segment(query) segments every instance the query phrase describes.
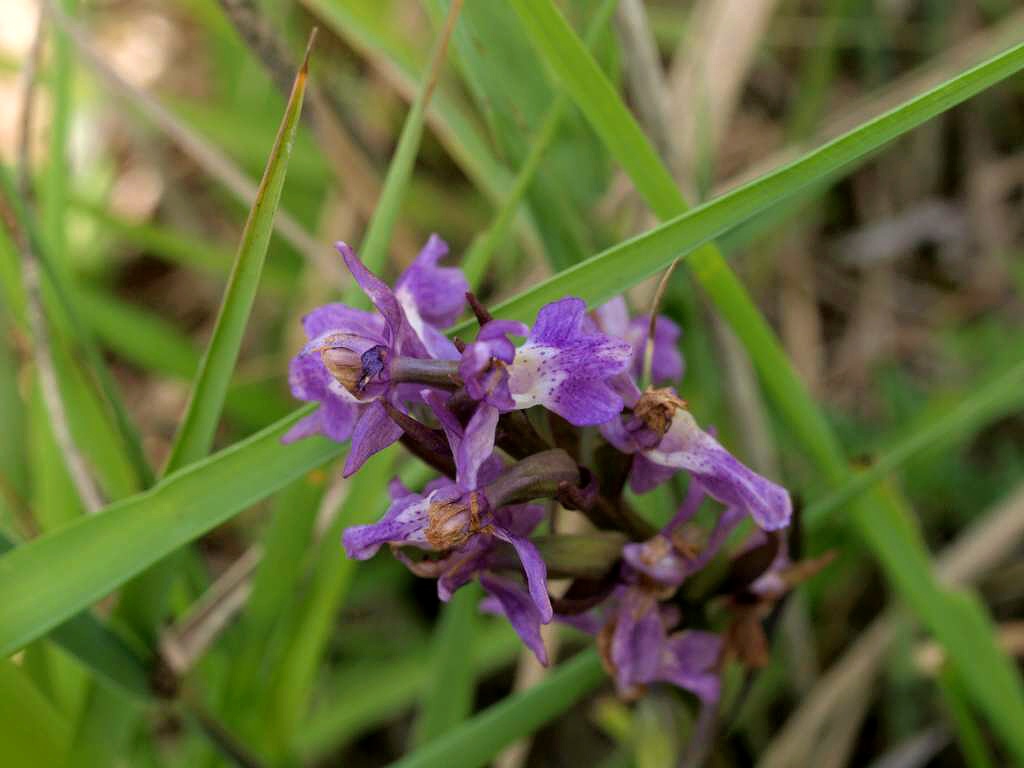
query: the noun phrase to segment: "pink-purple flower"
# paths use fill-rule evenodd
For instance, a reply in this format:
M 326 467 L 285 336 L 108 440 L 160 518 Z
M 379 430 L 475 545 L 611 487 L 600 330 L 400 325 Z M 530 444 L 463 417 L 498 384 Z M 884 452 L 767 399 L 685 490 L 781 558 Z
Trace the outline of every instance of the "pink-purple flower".
M 320 405 L 285 436 L 288 441 L 319 432 L 337 441 L 351 440 L 344 474 L 355 472 L 370 455 L 401 438 L 408 450 L 442 474 L 416 493 L 393 480 L 388 509 L 380 521 L 347 529 L 342 539 L 347 556 L 364 561 L 385 546 L 416 575 L 434 579 L 442 602 L 475 578 L 487 593 L 480 610 L 506 617 L 525 644 L 544 665 L 550 662 L 540 629 L 554 618 L 594 634 L 606 667 L 623 697 L 637 697 L 651 684 L 667 683 L 695 693 L 710 713 L 720 696 L 720 671 L 727 657 L 751 664 L 758 654 L 736 653 L 737 637 L 759 637 L 763 618 L 807 568 L 791 561 L 786 543 L 776 531 L 789 525 L 793 508 L 788 491 L 742 464 L 711 433 L 701 428 L 673 387 L 639 389 L 648 362 L 651 382 L 670 385 L 683 375 L 679 327 L 665 316 L 655 318 L 650 360 L 646 361 L 649 316 L 630 317 L 624 300 L 618 296 L 588 315 L 585 301 L 569 296 L 541 307 L 532 325 L 492 317 L 470 293 L 459 269 L 439 265 L 449 249 L 433 235 L 392 289 L 370 272 L 344 243 L 337 246 L 353 277 L 375 306 L 372 313 L 335 303 L 315 310 L 302 321 L 309 341 L 291 363 L 290 382 L 295 397 Z M 720 553 L 730 536 L 748 516 L 760 529 L 736 553 L 720 588 L 735 619 L 721 631 L 709 631 L 715 617 L 693 615 L 687 583 Z M 688 489 L 676 515 L 656 532 L 632 507 L 624 485 L 642 494 L 684 472 Z M 588 543 L 556 531 L 538 539 L 536 531 L 556 501 L 587 516 L 595 528 Z M 468 298 L 481 325 L 474 341 L 456 345 L 444 332 L 460 315 Z M 548 576 L 571 579 L 568 593 L 553 603 L 548 591 Z M 718 513 L 712 526 L 697 525 L 698 512 L 710 499 Z
M 404 407 L 399 387 L 390 386 L 389 372 L 391 360 L 399 356 L 418 358 L 443 357 L 458 358 L 458 351 L 428 320 L 446 321 L 460 312 L 465 300 L 465 280 L 457 270 L 437 267 L 437 261 L 448 249 L 438 237 L 432 235 L 425 248 L 400 278 L 395 292 L 366 268 L 346 243 L 336 245 L 349 271 L 378 311 L 367 312 L 339 304 L 330 304 L 313 311 L 302 320 L 309 342 L 290 364 L 289 381 L 293 395 L 300 400 L 320 403 L 319 409 L 295 425 L 284 438 L 287 443 L 319 432 L 337 441 L 352 440 L 344 471 L 346 476 L 353 474 L 369 457 L 399 439 L 403 431 L 388 416 L 385 400 L 398 410 Z M 438 292 L 446 298 L 438 301 Z

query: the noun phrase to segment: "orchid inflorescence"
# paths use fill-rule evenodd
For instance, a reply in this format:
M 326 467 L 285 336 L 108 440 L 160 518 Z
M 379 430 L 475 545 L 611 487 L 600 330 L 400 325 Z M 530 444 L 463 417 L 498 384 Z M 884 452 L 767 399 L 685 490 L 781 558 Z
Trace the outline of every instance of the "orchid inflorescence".
M 303 318 L 308 343 L 290 364 L 290 384 L 294 397 L 320 405 L 285 436 L 287 442 L 318 433 L 337 441 L 351 440 L 343 474 L 354 474 L 370 456 L 397 441 L 441 473 L 420 492 L 409 491 L 397 478 L 390 486 L 391 504 L 381 521 L 345 530 L 343 544 L 349 558 L 369 559 L 385 544 L 415 574 L 436 579 L 441 601 L 475 578 L 487 593 L 480 609 L 505 616 L 540 662 L 549 663 L 539 627 L 556 619 L 595 635 L 605 663 L 623 697 L 637 696 L 649 683 L 668 682 L 695 693 L 706 705 L 718 702 L 721 666 L 729 655 L 755 665 L 763 654 L 762 618 L 806 568 L 791 563 L 789 546 L 778 532 L 791 524 L 792 506 L 788 491 L 744 466 L 698 424 L 670 383 L 682 377 L 684 366 L 678 347 L 680 328 L 665 316 L 655 318 L 650 375 L 657 388 L 638 386 L 650 325 L 646 317 L 630 319 L 624 299 L 616 298 L 589 314 L 582 299 L 567 297 L 540 308 L 533 325 L 492 318 L 473 296 L 460 270 L 438 265 L 448 246 L 434 234 L 392 289 L 367 269 L 346 243 L 336 245 L 349 271 L 376 308 L 372 313 L 336 303 L 320 307 Z M 704 585 L 702 602 L 725 604 L 731 618 L 724 633 L 708 631 L 704 613 L 682 586 L 718 557 L 731 533 L 748 517 L 756 525 L 753 535 L 735 549 L 715 592 Z M 684 471 L 689 481 L 679 512 L 658 531 L 630 507 L 623 490 L 645 493 Z M 531 535 L 553 508 L 552 501 L 581 512 L 593 523 L 594 533 Z M 452 342 L 442 331 L 461 315 L 468 299 L 481 326 L 473 343 Z M 701 535 L 694 522 L 706 498 L 722 506 L 710 531 Z M 568 589 L 556 599 L 549 594 L 548 577 L 570 579 Z

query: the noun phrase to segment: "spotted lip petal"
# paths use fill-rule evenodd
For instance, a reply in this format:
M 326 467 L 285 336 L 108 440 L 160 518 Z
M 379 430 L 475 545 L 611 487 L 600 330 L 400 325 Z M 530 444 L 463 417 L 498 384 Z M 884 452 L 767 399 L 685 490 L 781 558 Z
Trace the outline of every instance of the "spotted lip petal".
M 609 384 L 609 380 L 627 369 L 631 359 L 631 349 L 628 344 L 584 327 L 585 303 L 579 298 L 567 298 L 547 305 L 541 309 L 527 342 L 518 349 L 509 370 L 509 388 L 516 407 L 521 408 L 543 405 L 577 426 L 603 424 L 622 411 L 623 399 Z
M 645 457 L 656 465 L 684 469 L 697 478 L 708 494 L 722 503 L 744 509 L 763 530 L 775 530 L 788 526 L 792 515 L 792 506 L 788 491 L 751 470 L 736 459 L 709 434 L 701 429 L 688 411 L 678 409 L 668 430 L 657 448 L 645 452 Z

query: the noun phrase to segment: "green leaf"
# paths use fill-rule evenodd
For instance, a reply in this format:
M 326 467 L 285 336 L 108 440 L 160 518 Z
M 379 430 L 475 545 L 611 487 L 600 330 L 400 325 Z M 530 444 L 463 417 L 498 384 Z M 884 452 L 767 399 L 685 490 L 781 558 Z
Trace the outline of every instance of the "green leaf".
M 308 54 L 297 76 L 278 133 L 244 229 L 233 269 L 226 287 L 213 333 L 197 373 L 190 398 L 167 463 L 165 472 L 172 472 L 207 455 L 211 446 L 257 290 L 286 176 L 290 155 L 299 123 L 308 72 Z
M 420 74 L 426 68 L 421 60 L 396 40 L 382 11 L 387 9 L 385 5 L 347 0 L 301 0 L 302 5 L 323 21 L 324 25 L 372 61 L 379 61 L 394 72 L 407 96 L 419 90 L 423 81 Z M 432 99 L 428 115 L 435 113 L 438 119 L 431 122 L 433 130 L 456 162 L 479 189 L 492 200 L 499 201 L 511 182 L 511 174 L 494 156 L 478 125 L 462 104 L 441 83 Z
M 418 88 L 416 96 L 405 119 L 396 150 L 390 162 L 375 212 L 367 228 L 359 253 L 361 259 L 369 270 L 379 274 L 387 263 L 388 247 L 412 175 L 422 136 L 426 112 L 434 91 L 445 58 L 451 30 L 446 24 L 434 45 L 429 63 Z M 357 284 L 353 283 L 346 295 L 346 303 L 365 306 L 368 301 Z M 448 14 L 459 12 L 458 8 Z
M 964 399 L 944 413 L 941 419 L 928 422 L 893 445 L 875 459 L 867 469 L 854 473 L 827 496 L 808 506 L 804 513 L 806 524 L 811 528 L 820 526 L 834 513 L 925 450 L 976 432 L 985 425 L 1018 409 L 1024 401 L 1024 361 L 988 381 L 976 384 Z
M 477 290 L 495 251 L 508 237 L 516 212 L 536 176 L 556 137 L 570 103 L 568 95 L 562 92 L 557 92 L 523 154 L 524 159 L 511 187 L 505 196 L 490 225 L 475 237 L 463 258 L 463 270 L 472 289 Z M 618 0 L 606 0 L 595 13 L 587 33 L 588 43 L 592 45 L 605 27 Z M 472 41 L 466 46 L 475 51 Z M 471 8 L 480 9 L 479 5 L 471 4 Z
M 424 693 L 432 681 L 431 657 L 424 652 L 384 663 L 372 664 L 357 662 L 333 676 L 326 687 L 323 699 L 296 733 L 295 747 L 303 761 L 309 764 L 321 763 L 341 746 L 374 726 L 398 715 L 415 703 L 416 697 Z M 522 650 L 522 642 L 506 622 L 497 621 L 477 635 L 471 649 L 463 648 L 463 661 L 469 660 L 473 675 L 479 677 L 492 673 L 512 663 Z
M 4 765 L 24 767 L 35 766 L 55 766 L 65 764 L 66 750 L 70 733 L 68 723 L 15 663 L 3 657 L 0 661 L 0 742 L 3 746 Z
M 596 688 L 606 678 L 596 649 L 583 652 L 554 669 L 544 680 L 531 688 L 508 697 L 467 721 L 456 729 L 430 743 L 393 764 L 393 768 L 475 768 L 484 764 L 513 742 L 537 730 L 542 725 L 566 711 L 581 698 Z
M 343 446 L 321 438 L 310 438 L 286 447 L 279 439 L 297 420 L 311 411 L 308 407 L 209 458 L 167 477 L 148 491 L 108 506 L 100 514 L 84 518 L 0 556 L 0 583 L 4 583 L 5 599 L 0 602 L 0 655 L 8 655 L 80 611 L 161 558 L 311 470 L 342 454 Z
M 313 539 L 315 518 L 324 493 L 325 477 L 318 473 L 312 473 L 299 479 L 276 495 L 262 539 L 263 556 L 253 576 L 251 593 L 240 619 L 241 633 L 229 674 L 227 695 L 228 705 L 245 723 L 257 721 L 251 701 L 268 693 L 259 671 L 274 666 L 270 658 L 271 638 L 283 621 L 282 608 L 295 600 L 306 563 L 305 555 Z
M 419 746 L 428 743 L 452 729 L 472 712 L 476 678 L 475 671 L 466 661 L 466 648 L 471 646 L 477 629 L 478 619 L 478 607 L 482 594 L 477 584 L 470 584 L 460 590 L 443 606 L 440 620 L 434 631 L 430 668 L 432 673 L 431 683 L 424 692 L 414 733 L 414 745 Z
M 88 669 L 110 683 L 137 697 L 150 697 L 150 692 L 148 671 L 144 662 L 123 640 L 104 625 L 89 611 L 77 615 L 55 628 L 50 634 L 50 639 L 74 657 Z M 15 548 L 15 543 L 0 532 L 0 555 Z
M 352 479 L 343 502 L 320 541 L 309 589 L 303 603 L 279 670 L 273 695 L 273 716 L 268 725 L 276 730 L 278 743 L 282 748 L 290 744 L 296 729 L 307 711 L 319 667 L 340 607 L 346 598 L 357 563 L 343 555 L 339 547 L 343 531 L 352 525 L 367 524 L 379 518 L 388 504 L 387 483 L 391 477 L 398 450 L 397 444 L 373 456 Z

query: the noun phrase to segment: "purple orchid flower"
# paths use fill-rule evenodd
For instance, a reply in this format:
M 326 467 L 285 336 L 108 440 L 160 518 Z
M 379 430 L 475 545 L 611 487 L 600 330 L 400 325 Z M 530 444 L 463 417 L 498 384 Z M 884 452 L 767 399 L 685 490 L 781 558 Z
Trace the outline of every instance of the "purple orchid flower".
M 585 614 L 568 616 L 556 615 L 557 620 L 597 637 L 605 667 L 613 678 L 620 696 L 630 700 L 642 694 L 644 686 L 659 682 L 667 682 L 692 692 L 707 706 L 716 704 L 720 694 L 720 682 L 716 669 L 723 645 L 721 638 L 714 633 L 692 630 L 672 630 L 680 621 L 679 610 L 673 606 L 658 602 L 658 591 L 628 570 L 625 579 L 604 603 Z
M 649 327 L 649 318 L 645 315 L 630 318 L 626 302 L 623 297 L 617 296 L 595 310 L 593 314 L 598 328 L 608 335 L 626 341 L 632 347 L 632 363 L 628 372 L 637 379 L 641 379 Z M 684 374 L 685 362 L 679 349 L 681 330 L 677 324 L 665 315 L 658 315 L 656 319 L 651 374 L 653 383 L 663 383 L 680 380 Z
M 628 368 L 631 358 L 631 346 L 594 330 L 585 315 L 585 303 L 579 298 L 566 298 L 542 307 L 526 342 L 516 350 L 514 359 L 508 369 L 508 389 L 515 407 L 521 409 L 542 405 L 577 426 L 596 425 L 607 421 L 622 411 L 623 401 L 610 385 L 610 381 Z
M 629 482 L 635 492 L 643 493 L 667 480 L 680 470 L 685 470 L 698 481 L 708 495 L 727 506 L 743 510 L 764 530 L 775 530 L 788 526 L 792 515 L 792 502 L 786 490 L 750 469 L 735 458 L 712 435 L 701 429 L 683 401 L 670 389 L 650 390 L 639 396 L 627 394 L 625 400 L 633 410 L 633 415 L 610 420 L 601 426 L 601 432 L 607 440 L 624 453 L 635 454 Z
M 412 547 L 445 554 L 439 559 L 415 563 L 396 552 L 415 573 L 437 577 L 439 598 L 445 601 L 475 575 L 481 574 L 481 582 L 503 607 L 507 603 L 510 619 L 528 646 L 532 643 L 534 628 L 521 619 L 526 612 L 541 623 L 550 623 L 553 613 L 547 589 L 547 568 L 540 554 L 528 536 L 543 517 L 544 508 L 534 505 L 513 505 L 494 508 L 483 488 L 503 470 L 500 460 L 493 455 L 496 410 L 478 411 L 464 428 L 445 405 L 447 396 L 426 389 L 421 395 L 440 421 L 455 457 L 457 480 L 441 479 L 430 484 L 423 495 L 410 492 L 398 483 L 392 483 L 392 503 L 384 517 L 375 524 L 351 527 L 344 532 L 343 543 L 349 557 L 362 560 L 373 556 L 383 544 Z M 519 557 L 526 583 L 524 593 L 532 608 L 525 609 L 520 595 L 511 595 L 517 584 L 492 575 L 484 576 L 501 541 L 511 545 Z
M 690 576 L 704 568 L 720 550 L 730 533 L 742 520 L 745 513 L 735 507 L 729 507 L 723 510 L 700 552 L 694 552 L 690 543 L 681 538 L 681 528 L 695 516 L 707 495 L 699 481 L 692 479 L 687 494 L 675 516 L 653 537 L 643 542 L 632 542 L 624 545 L 622 555 L 626 564 L 649 579 L 667 587 L 678 587 Z
M 411 266 L 400 276 L 396 292 L 370 272 L 345 242 L 336 245 L 351 274 L 376 307 L 376 314 L 333 303 L 314 310 L 302 320 L 309 342 L 292 361 L 288 375 L 292 393 L 297 399 L 320 403 L 320 408 L 296 424 L 283 438 L 286 443 L 319 433 L 337 441 L 352 440 L 343 475 L 352 475 L 372 455 L 399 439 L 403 431 L 389 418 L 384 400 L 400 410 L 404 406 L 397 387 L 389 385 L 388 362 L 397 356 L 458 358 L 458 352 L 430 321 L 447 322 L 461 311 L 466 283 L 456 269 L 437 267 L 437 260 L 447 252 L 447 246 L 434 234 Z

